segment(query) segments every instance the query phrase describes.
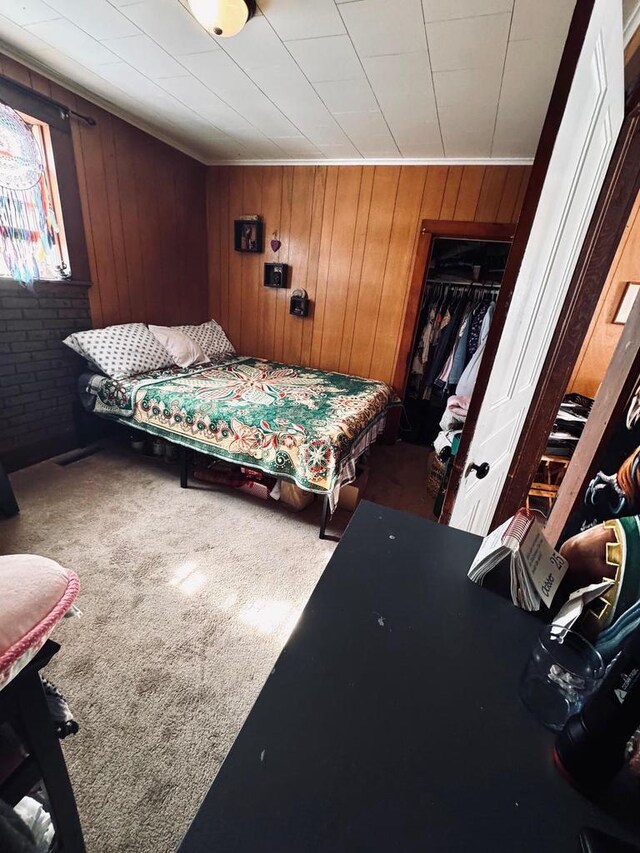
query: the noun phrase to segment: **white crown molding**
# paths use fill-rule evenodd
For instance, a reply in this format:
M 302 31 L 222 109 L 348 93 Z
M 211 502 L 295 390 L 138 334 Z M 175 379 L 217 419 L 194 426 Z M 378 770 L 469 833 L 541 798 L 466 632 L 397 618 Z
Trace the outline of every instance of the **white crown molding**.
M 488 158 L 370 158 L 356 158 L 334 159 L 323 158 L 307 159 L 218 159 L 210 160 L 154 126 L 150 125 L 129 112 L 90 91 L 30 56 L 12 47 L 0 39 L 0 51 L 11 58 L 98 107 L 121 119 L 206 166 L 404 166 L 460 166 L 475 165 L 479 166 L 494 165 L 526 166 L 533 164 L 533 158 L 510 158 L 506 157 Z M 636 14 L 640 16 L 640 1 Z
M 624 46 L 626 47 L 633 37 L 636 31 L 640 26 L 640 0 L 638 1 L 634 10 L 629 17 L 624 26 L 623 34 Z
M 111 102 L 88 90 L 63 75 L 58 73 L 49 66 L 28 55 L 21 52 L 0 39 L 0 51 L 7 56 L 89 102 L 126 122 L 204 165 L 210 165 L 202 154 L 196 152 L 165 133 Z
M 210 162 L 210 166 L 356 166 L 467 166 L 471 165 L 484 166 L 528 166 L 534 162 L 533 158 L 397 158 L 377 159 L 373 158 L 329 159 L 317 159 L 237 160 L 218 160 Z

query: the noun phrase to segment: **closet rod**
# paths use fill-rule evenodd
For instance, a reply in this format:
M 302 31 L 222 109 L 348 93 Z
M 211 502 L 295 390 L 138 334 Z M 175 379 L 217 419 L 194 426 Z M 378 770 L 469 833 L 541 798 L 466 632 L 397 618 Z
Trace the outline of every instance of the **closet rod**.
M 463 281 L 453 281 L 445 279 L 441 279 L 427 278 L 426 284 L 445 285 L 452 287 L 467 287 L 471 286 L 480 287 L 487 289 L 500 289 L 501 284 L 497 282 L 483 282 L 471 280 Z

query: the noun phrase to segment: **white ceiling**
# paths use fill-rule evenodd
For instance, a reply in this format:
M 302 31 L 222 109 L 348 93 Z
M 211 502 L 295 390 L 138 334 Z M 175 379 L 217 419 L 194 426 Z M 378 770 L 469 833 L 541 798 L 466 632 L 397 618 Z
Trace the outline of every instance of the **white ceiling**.
M 505 161 L 532 158 L 535 151 L 575 0 L 259 0 L 260 11 L 236 38 L 212 38 L 189 14 L 186 0 L 0 0 L 0 47 L 116 112 L 205 162 L 242 161 L 404 160 L 408 161 L 459 160 Z

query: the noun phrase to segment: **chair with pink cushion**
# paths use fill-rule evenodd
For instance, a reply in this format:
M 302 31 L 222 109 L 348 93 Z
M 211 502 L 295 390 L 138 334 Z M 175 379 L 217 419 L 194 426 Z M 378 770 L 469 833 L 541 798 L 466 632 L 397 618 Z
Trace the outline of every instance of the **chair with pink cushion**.
M 0 556 L 0 725 L 7 722 L 22 744 L 25 757 L 0 784 L 0 797 L 13 807 L 41 780 L 46 788 L 56 835 L 56 849 L 68 853 L 84 853 L 85 848 L 74 796 L 61 749 L 38 673 L 61 647 L 48 639 L 55 626 L 70 608 L 78 593 L 79 583 L 77 575 L 50 559 L 32 555 Z

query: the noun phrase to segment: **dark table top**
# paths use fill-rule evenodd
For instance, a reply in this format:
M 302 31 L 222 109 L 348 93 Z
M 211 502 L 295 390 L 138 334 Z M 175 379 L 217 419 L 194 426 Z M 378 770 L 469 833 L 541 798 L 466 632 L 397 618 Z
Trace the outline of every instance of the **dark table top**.
M 530 717 L 517 698 L 518 678 L 541 623 L 508 601 L 469 582 L 465 574 L 481 541 L 478 537 L 362 501 L 180 847 L 180 853 L 283 853 L 309 851 L 424 851 L 491 851 L 543 853 L 577 851 L 578 830 L 587 825 L 627 835 L 638 822 L 640 794 L 623 778 L 598 805 L 583 798 L 562 779 L 551 762 L 553 736 Z

